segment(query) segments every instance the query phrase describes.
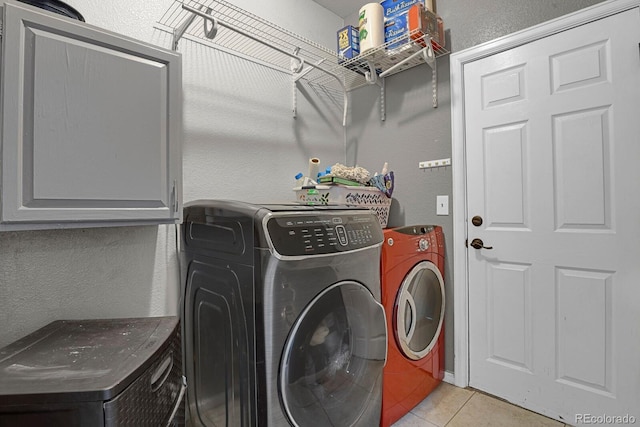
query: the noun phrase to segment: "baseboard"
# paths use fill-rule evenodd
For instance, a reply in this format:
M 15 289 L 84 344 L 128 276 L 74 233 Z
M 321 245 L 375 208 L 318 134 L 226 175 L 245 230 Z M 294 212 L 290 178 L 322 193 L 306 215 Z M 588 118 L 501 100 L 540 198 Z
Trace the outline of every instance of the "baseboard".
M 443 381 L 451 384 L 455 385 L 455 377 L 454 373 L 449 371 L 445 371 Z

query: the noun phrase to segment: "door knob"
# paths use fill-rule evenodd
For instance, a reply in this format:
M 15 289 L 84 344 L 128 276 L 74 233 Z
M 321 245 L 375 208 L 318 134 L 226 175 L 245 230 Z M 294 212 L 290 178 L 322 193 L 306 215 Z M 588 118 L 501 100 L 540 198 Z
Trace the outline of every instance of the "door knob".
M 483 220 L 481 216 L 476 215 L 476 216 L 473 217 L 471 221 L 474 226 L 478 227 L 482 225 L 483 224 Z
M 487 249 L 489 250 L 494 248 L 491 246 L 484 246 L 484 244 L 482 240 L 478 238 L 474 238 L 470 244 L 470 246 L 471 246 L 476 249 Z

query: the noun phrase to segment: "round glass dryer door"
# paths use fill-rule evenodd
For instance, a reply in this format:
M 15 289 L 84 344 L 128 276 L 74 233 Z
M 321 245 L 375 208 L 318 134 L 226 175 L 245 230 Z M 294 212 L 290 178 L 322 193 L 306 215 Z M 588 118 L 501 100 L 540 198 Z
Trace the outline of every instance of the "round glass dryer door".
M 297 319 L 286 342 L 280 368 L 280 395 L 289 420 L 293 425 L 303 427 L 319 425 L 342 426 L 361 425 L 370 415 L 379 420 L 380 406 L 371 402 L 379 402 L 383 367 L 386 359 L 387 339 L 384 309 L 365 286 L 357 282 L 345 281 L 330 286 L 312 300 Z
M 444 310 L 445 302 L 443 278 L 436 266 L 432 262 L 423 261 L 416 265 L 405 278 L 399 290 L 396 301 L 395 324 L 396 339 L 404 355 L 413 360 L 418 360 L 426 356 L 435 344 L 440 333 L 444 317 Z

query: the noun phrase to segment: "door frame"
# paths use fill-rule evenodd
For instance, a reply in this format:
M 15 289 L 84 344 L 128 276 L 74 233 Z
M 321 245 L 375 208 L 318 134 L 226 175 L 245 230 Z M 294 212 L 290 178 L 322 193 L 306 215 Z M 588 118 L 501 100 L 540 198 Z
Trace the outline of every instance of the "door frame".
M 464 90 L 464 66 L 468 63 L 550 36 L 640 6 L 640 0 L 609 0 L 506 36 L 461 51 L 450 56 L 450 76 L 452 123 L 452 183 L 454 190 L 452 198 L 453 230 L 453 250 L 454 294 L 453 298 L 454 310 L 454 372 L 453 383 L 457 386 L 466 388 L 469 384 L 469 300 L 468 253 L 466 245 L 467 237 L 467 198 L 466 175 Z

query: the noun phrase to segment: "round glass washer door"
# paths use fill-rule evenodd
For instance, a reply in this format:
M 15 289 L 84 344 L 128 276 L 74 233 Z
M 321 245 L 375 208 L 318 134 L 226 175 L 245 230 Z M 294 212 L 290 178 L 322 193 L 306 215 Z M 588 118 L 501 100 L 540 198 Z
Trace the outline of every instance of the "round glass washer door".
M 360 283 L 347 280 L 328 287 L 311 301 L 296 320 L 285 345 L 280 367 L 279 388 L 283 406 L 290 422 L 295 426 L 305 427 L 318 425 L 335 426 L 349 426 L 356 425 L 371 416 L 379 418 L 380 406 L 371 403 L 380 398 L 382 371 L 386 360 L 387 336 L 384 308 L 374 298 L 370 291 Z
M 444 283 L 441 273 L 433 263 L 427 261 L 423 261 L 414 266 L 404 279 L 397 295 L 394 320 L 396 340 L 401 350 L 405 356 L 413 360 L 418 360 L 426 356 L 435 344 L 440 334 L 444 318 L 445 297 L 444 290 Z

